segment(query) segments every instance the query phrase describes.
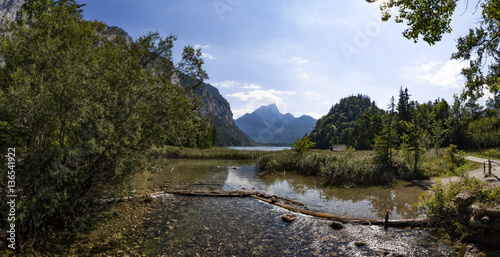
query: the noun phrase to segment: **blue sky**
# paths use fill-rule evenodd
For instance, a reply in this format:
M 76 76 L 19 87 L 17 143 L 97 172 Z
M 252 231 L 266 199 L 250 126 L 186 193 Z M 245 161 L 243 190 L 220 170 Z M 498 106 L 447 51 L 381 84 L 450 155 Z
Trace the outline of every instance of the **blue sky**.
M 221 93 L 230 103 L 235 119 L 261 106 L 276 103 L 281 112 L 300 116 L 306 114 L 318 118 L 327 113 L 341 98 L 360 93 L 367 95 L 381 108 L 386 109 L 392 95 L 397 99 L 400 87 L 407 87 L 412 99 L 422 103 L 442 97 L 452 104 L 454 94 L 461 93 L 464 80 L 459 71 L 468 63 L 449 60 L 451 55 L 455 51 L 456 39 L 466 34 L 469 28 L 476 27 L 479 21 L 473 14 L 473 9 L 466 10 L 464 1 L 459 2 L 452 24 L 453 33 L 444 35 L 441 41 L 432 46 L 422 41 L 417 43 L 404 38 L 401 34 L 406 27 L 393 21 L 381 23 L 378 3 L 370 4 L 363 0 L 336 1 L 314 0 L 305 1 L 295 0 L 141 0 L 91 0 L 78 2 L 87 4 L 83 14 L 85 19 L 102 21 L 109 25 L 121 27 L 134 39 L 148 31 L 157 31 L 164 35 L 174 34 L 178 36 L 175 49 L 177 62 L 184 45 L 191 45 L 203 50 L 205 63 L 204 67 L 210 78 L 207 82 L 217 87 Z

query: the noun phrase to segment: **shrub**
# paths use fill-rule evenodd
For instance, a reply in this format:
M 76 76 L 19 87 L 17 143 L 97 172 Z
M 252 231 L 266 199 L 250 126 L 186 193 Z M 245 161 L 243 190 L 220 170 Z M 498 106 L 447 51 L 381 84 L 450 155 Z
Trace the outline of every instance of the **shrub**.
M 310 141 L 309 137 L 307 136 L 305 136 L 301 139 L 295 139 L 293 143 L 291 144 L 292 150 L 299 154 L 302 154 L 311 150 L 316 144 L 315 142 Z

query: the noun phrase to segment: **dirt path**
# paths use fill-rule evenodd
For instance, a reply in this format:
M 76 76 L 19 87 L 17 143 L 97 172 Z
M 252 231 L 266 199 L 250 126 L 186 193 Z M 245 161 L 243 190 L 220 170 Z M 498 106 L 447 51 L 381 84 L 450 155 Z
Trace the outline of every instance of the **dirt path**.
M 486 163 L 486 173 L 484 173 L 484 168 L 482 167 L 479 169 L 473 170 L 468 172 L 468 176 L 471 178 L 476 178 L 493 183 L 500 185 L 500 161 L 498 160 L 491 160 L 492 164 L 492 176 L 487 177 L 488 169 L 488 159 L 486 159 L 470 156 L 465 156 L 465 159 L 475 162 L 482 163 Z M 456 177 L 443 178 L 439 179 L 445 184 L 451 181 L 456 181 L 460 179 L 459 177 L 455 176 Z

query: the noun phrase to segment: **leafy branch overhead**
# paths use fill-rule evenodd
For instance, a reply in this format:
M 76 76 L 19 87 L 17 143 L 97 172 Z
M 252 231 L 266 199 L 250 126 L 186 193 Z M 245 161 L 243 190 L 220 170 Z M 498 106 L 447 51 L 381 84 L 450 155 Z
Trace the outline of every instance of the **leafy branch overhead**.
M 481 8 L 481 16 L 479 24 L 470 24 L 476 28 L 471 28 L 467 35 L 457 39 L 456 51 L 450 58 L 469 62 L 469 67 L 462 69 L 462 74 L 467 78 L 462 98 L 470 97 L 476 99 L 484 94 L 482 89 L 487 89 L 498 98 L 500 89 L 500 51 L 498 47 L 500 43 L 500 2 L 496 0 L 477 0 L 473 13 Z M 409 27 L 403 31 L 403 36 L 416 42 L 421 38 L 426 42 L 432 45 L 441 40 L 444 33 L 452 33 L 451 21 L 459 0 L 386 0 L 379 1 L 383 21 L 387 21 L 393 16 L 392 11 L 398 12 L 394 17 L 396 23 L 405 23 Z M 379 0 L 365 0 L 371 3 Z M 468 8 L 469 4 L 468 0 L 466 2 Z

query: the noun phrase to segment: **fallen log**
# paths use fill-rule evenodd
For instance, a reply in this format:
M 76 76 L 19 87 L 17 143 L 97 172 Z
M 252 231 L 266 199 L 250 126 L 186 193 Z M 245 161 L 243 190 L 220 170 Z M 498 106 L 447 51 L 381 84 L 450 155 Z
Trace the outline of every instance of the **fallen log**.
M 281 203 L 275 199 L 280 199 L 286 202 L 301 206 L 306 206 L 299 202 L 291 200 L 281 197 L 272 195 L 268 195 L 255 191 L 238 190 L 222 191 L 205 191 L 183 190 L 165 190 L 156 193 L 134 196 L 123 197 L 119 198 L 100 199 L 96 201 L 109 203 L 112 202 L 117 202 L 142 198 L 152 197 L 163 194 L 172 194 L 194 196 L 232 197 L 239 197 L 250 196 L 254 198 L 283 208 L 295 212 L 317 217 L 324 218 L 345 223 L 352 223 L 366 225 L 381 225 L 389 227 L 397 227 L 401 228 L 408 227 L 428 227 L 429 225 L 427 218 L 388 220 L 384 219 L 360 218 L 313 211 Z M 266 196 L 268 198 L 260 197 L 262 196 Z
M 257 199 L 286 209 L 292 211 L 312 216 L 324 218 L 342 222 L 345 223 L 353 223 L 365 225 L 382 225 L 387 224 L 388 227 L 427 227 L 428 223 L 426 218 L 414 219 L 407 219 L 389 220 L 386 224 L 384 219 L 357 218 L 348 216 L 338 215 L 313 211 L 282 204 L 278 202 L 273 202 L 270 200 L 254 195 L 249 195 L 252 197 Z
M 258 193 L 259 192 L 253 191 L 236 190 L 224 191 L 203 191 L 183 190 L 165 190 L 164 193 L 183 195 L 200 196 L 211 196 L 232 197 L 240 197 L 254 195 Z

